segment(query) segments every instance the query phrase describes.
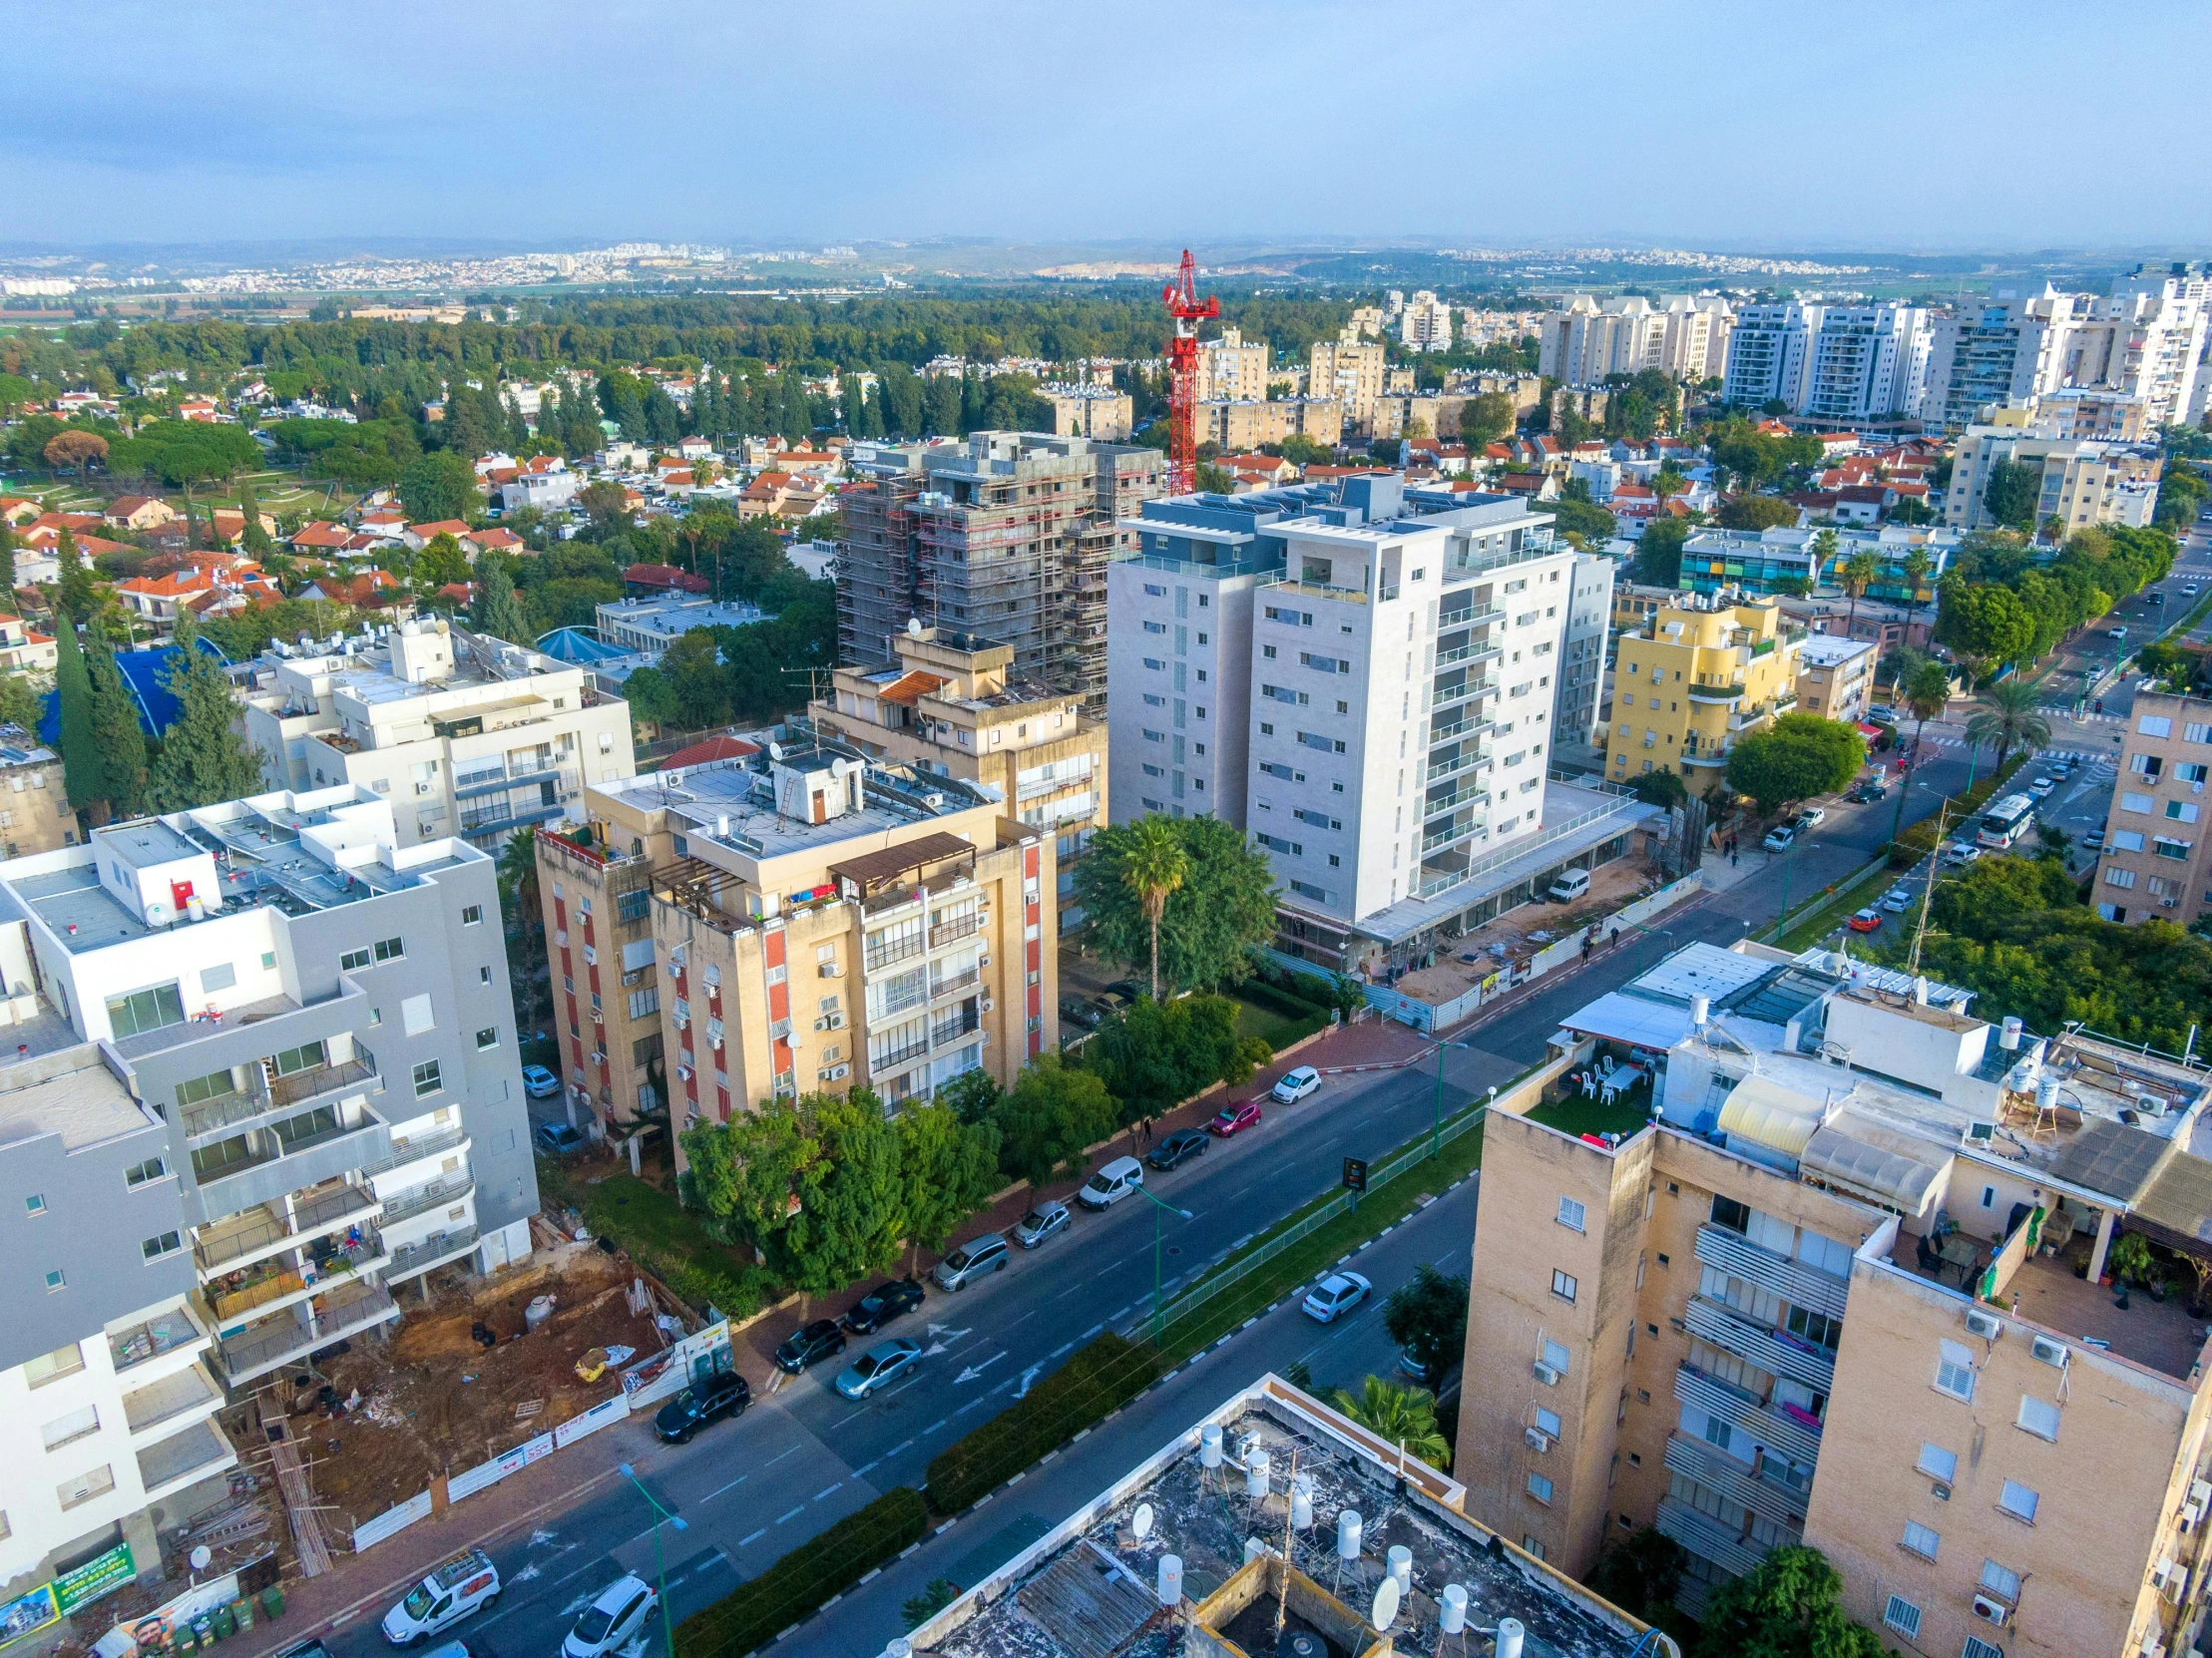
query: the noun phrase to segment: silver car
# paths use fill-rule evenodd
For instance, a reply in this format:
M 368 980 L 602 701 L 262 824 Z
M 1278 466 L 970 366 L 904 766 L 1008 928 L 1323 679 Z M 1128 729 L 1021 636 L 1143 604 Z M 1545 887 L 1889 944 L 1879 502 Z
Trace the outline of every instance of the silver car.
M 948 1291 L 963 1290 L 976 1279 L 989 1273 L 1005 1270 L 1008 1260 L 1008 1246 L 1004 1235 L 994 1233 L 984 1235 L 957 1248 L 938 1265 L 934 1275 L 938 1283 Z
M 1035 1249 L 1066 1229 L 1071 1223 L 1071 1213 L 1066 1204 L 1057 1200 L 1039 1203 L 1028 1212 L 1014 1230 L 1015 1239 L 1024 1249 Z

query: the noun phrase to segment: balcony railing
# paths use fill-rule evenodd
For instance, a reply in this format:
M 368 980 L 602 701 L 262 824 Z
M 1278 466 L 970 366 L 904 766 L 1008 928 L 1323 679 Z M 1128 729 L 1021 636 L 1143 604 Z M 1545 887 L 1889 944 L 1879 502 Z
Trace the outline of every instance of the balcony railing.
M 474 1179 L 465 1174 L 436 1180 L 396 1195 L 384 1205 L 382 1224 L 387 1228 L 439 1207 L 449 1206 L 466 1198 L 474 1189 Z
M 1803 1527 L 1809 1493 L 1763 1477 L 1733 1457 L 1701 1440 L 1679 1433 L 1668 1436 L 1663 1462 L 1669 1471 L 1679 1473 L 1736 1502 L 1758 1516 L 1778 1524 Z
M 1849 1281 L 1767 1250 L 1726 1228 L 1708 1224 L 1699 1227 L 1694 1251 L 1699 1261 L 1776 1293 L 1792 1306 L 1838 1318 L 1844 1316 Z
M 1725 685 L 1701 684 L 1694 683 L 1686 687 L 1686 695 L 1693 701 L 1703 702 L 1730 703 L 1740 701 L 1747 688 L 1741 681 Z
M 438 1131 L 395 1143 L 390 1155 L 359 1167 L 359 1172 L 364 1178 L 382 1174 L 429 1156 L 461 1146 L 468 1141 L 466 1129 L 454 1128 Z
M 930 990 L 930 1000 L 934 1001 L 942 998 L 967 992 L 980 984 L 982 980 L 982 970 L 978 967 L 973 967 L 961 973 L 936 982 Z
M 930 1049 L 926 1035 L 911 1039 L 879 1056 L 870 1057 L 869 1067 L 872 1074 L 880 1074 L 926 1055 Z
M 1767 1549 L 1670 1496 L 1658 1502 L 1656 1528 L 1693 1554 L 1697 1555 L 1737 1578 L 1749 1574 L 1766 1558 Z
M 1486 697 L 1496 690 L 1496 682 L 1491 679 L 1470 680 L 1452 689 L 1435 691 L 1431 706 L 1431 714 Z
M 1440 615 L 1437 626 L 1440 633 L 1464 626 L 1484 625 L 1504 619 L 1506 614 L 1503 608 L 1494 608 L 1481 610 L 1472 609 Z
M 270 1097 L 278 1105 L 297 1105 L 326 1094 L 355 1090 L 380 1091 L 380 1074 L 371 1054 L 352 1059 L 320 1065 L 274 1077 L 270 1081 Z
M 1445 760 L 1431 761 L 1427 767 L 1425 780 L 1432 783 L 1444 780 L 1490 764 L 1493 757 L 1488 753 L 1479 751 L 1474 753 L 1467 753 Z
M 1454 809 L 1463 804 L 1489 800 L 1490 790 L 1478 788 L 1462 788 L 1443 798 L 1430 800 L 1423 806 L 1423 816 L 1428 819 Z
M 1484 821 L 1475 821 L 1456 828 L 1425 834 L 1422 843 L 1423 854 L 1444 848 L 1482 832 L 1486 825 Z M 1442 885 L 1456 884 L 1463 876 L 1456 875 Z
M 238 1217 L 204 1229 L 195 1246 L 196 1263 L 204 1275 L 276 1247 L 288 1247 L 376 1210 L 374 1194 L 361 1187 L 345 1186 L 298 1206 L 289 1225 L 263 1208 L 251 1220 Z
M 452 1231 L 434 1233 L 419 1241 L 394 1251 L 385 1270 L 385 1282 L 395 1282 L 458 1258 L 477 1247 L 479 1228 L 471 1225 Z
M 935 1021 L 930 1030 L 930 1044 L 933 1048 L 955 1044 L 964 1036 L 980 1029 L 980 1020 L 957 1010 L 952 1016 Z
M 113 1368 L 120 1373 L 183 1347 L 205 1340 L 208 1335 L 183 1309 L 179 1308 L 121 1331 L 111 1333 L 108 1338 Z
M 1826 1394 L 1832 1390 L 1835 1373 L 1835 1356 L 1700 1296 L 1690 1299 L 1685 1322 L 1689 1333 L 1746 1359 L 1768 1373 L 1795 1380 Z
M 930 929 L 929 938 L 930 948 L 935 949 L 973 935 L 977 933 L 981 925 L 980 914 L 969 913 L 937 924 Z
M 1674 1393 L 1682 1403 L 1695 1406 L 1730 1424 L 1759 1445 L 1781 1452 L 1800 1465 L 1810 1467 L 1817 1461 L 1821 1441 L 1819 1428 L 1802 1422 L 1685 1362 L 1678 1367 Z
M 1452 722 L 1433 724 L 1428 739 L 1431 745 L 1460 737 L 1472 733 L 1479 733 L 1494 729 L 1494 720 L 1464 716 Z
M 873 973 L 923 954 L 929 946 L 923 933 L 916 931 L 881 943 L 871 942 L 865 947 L 864 963 L 866 972 Z
M 396 1310 L 389 1292 L 379 1284 L 362 1284 L 348 1293 L 334 1291 L 322 1310 L 304 1321 L 285 1313 L 220 1344 L 224 1369 L 233 1385 L 390 1318 Z

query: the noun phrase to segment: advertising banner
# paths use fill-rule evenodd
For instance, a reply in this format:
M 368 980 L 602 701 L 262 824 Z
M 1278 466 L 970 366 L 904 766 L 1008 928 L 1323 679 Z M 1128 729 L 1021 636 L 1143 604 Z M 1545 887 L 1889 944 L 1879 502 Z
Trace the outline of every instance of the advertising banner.
M 65 1615 L 112 1592 L 134 1579 L 137 1570 L 131 1548 L 127 1542 L 121 1543 L 82 1565 L 57 1577 L 53 1583 L 60 1612 Z

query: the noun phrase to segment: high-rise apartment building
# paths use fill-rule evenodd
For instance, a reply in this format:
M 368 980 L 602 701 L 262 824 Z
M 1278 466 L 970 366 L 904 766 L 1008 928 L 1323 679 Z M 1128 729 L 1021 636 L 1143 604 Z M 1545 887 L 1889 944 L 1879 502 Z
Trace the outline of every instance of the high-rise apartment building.
M 1428 352 L 1450 351 L 1453 340 L 1452 307 L 1430 290 L 1419 290 L 1414 293 L 1399 316 L 1401 342 L 1407 349 Z
M 1638 294 L 1598 301 L 1588 294 L 1575 294 L 1562 308 L 1544 315 L 1538 329 L 1541 373 L 1571 386 L 1600 385 L 1608 374 L 1656 369 L 1693 384 L 1724 373 L 1734 319 L 1731 303 L 1722 295 L 1705 293 L 1666 297 L 1658 305 Z
M 589 792 L 590 857 L 559 848 L 541 869 L 571 1097 L 610 1114 L 626 1113 L 659 1066 L 677 1129 L 779 1097 L 868 1086 L 889 1106 L 930 1097 L 943 1082 L 982 1066 L 1010 1086 L 1030 1057 L 1058 1049 L 1055 836 L 1015 822 L 1007 803 L 958 778 L 872 761 L 854 748 L 800 736 L 760 754 L 639 777 Z
M 2123 1229 L 2200 1260 L 2212 1168 L 2189 1149 L 2211 1093 L 2203 1070 L 2073 1031 L 2048 1037 L 1971 1016 L 1969 994 L 1818 949 L 1798 957 L 1747 942 L 1731 950 L 1695 944 L 1561 1021 L 1561 1063 L 1628 1055 L 1653 1076 L 1652 1121 L 1588 1139 L 1501 1111 L 1486 1126 L 1484 1204 L 1477 1225 L 1457 1461 L 1473 1516 L 1581 1574 L 1613 1543 L 1653 1525 L 1686 1551 L 1678 1606 L 1696 1616 L 1715 1587 L 1797 1541 L 1819 1548 L 1844 1577 L 1844 1609 L 1902 1652 L 2056 1658 L 2183 1651 L 2197 1624 L 2208 1471 L 2204 1332 L 2177 1302 L 2115 1302 L 2100 1280 Z
M 1795 706 L 1802 629 L 1787 625 L 1774 600 L 1748 600 L 1728 588 L 1712 596 L 1690 594 L 1654 612 L 1639 632 L 1621 635 L 1617 648 L 1611 723 L 1602 740 L 1608 752 L 1607 778 L 1623 785 L 1645 772 L 1670 771 L 1681 775 L 1693 792 L 1701 793 L 1719 775 L 1735 742 Z
M 1729 404 L 1755 408 L 1777 399 L 1794 412 L 1802 407 L 1808 387 L 1814 340 L 1819 331 L 1826 307 L 1792 300 L 1745 305 L 1737 312 L 1729 342 L 1722 398 Z
M 2143 265 L 2115 281 L 2103 308 L 2114 330 L 2110 362 L 2103 384 L 2146 400 L 2148 423 L 2154 427 L 2180 422 L 2197 402 L 2197 389 L 2208 371 L 2203 362 L 2212 315 L 2212 264 L 2175 262 L 2162 272 Z
M 1571 569 L 1567 625 L 1561 640 L 1556 721 L 1558 742 L 1587 743 L 1594 739 L 1601 709 L 1616 568 L 1614 560 L 1598 554 L 1579 554 Z
M 912 619 L 989 637 L 1013 647 L 1015 672 L 1101 705 L 1105 697 L 1106 568 L 1111 551 L 1129 544 L 1118 523 L 1160 490 L 1165 459 L 1158 450 L 1099 443 L 1089 439 L 1003 432 L 912 445 L 855 444 L 851 463 L 865 484 L 842 497 L 838 587 L 840 657 L 848 663 L 891 663 L 894 639 Z
M 2061 436 L 2059 423 L 2037 420 L 2032 410 L 2006 408 L 1990 411 L 1990 422 L 1970 424 L 1960 438 L 1944 503 L 1944 524 L 1958 532 L 1993 528 L 1997 522 L 1989 509 L 1988 486 L 1999 463 L 2029 470 L 2037 483 L 2031 521 L 2037 528 L 2056 518 L 2068 531 L 2106 523 L 2138 528 L 2151 523 L 2163 459 L 2155 439 L 2132 444 Z
M 1371 431 L 1377 400 L 1385 392 L 1387 369 L 1387 348 L 1378 340 L 1363 340 L 1357 330 L 1348 326 L 1335 341 L 1316 340 L 1310 348 L 1307 394 L 1315 398 L 1335 397 L 1339 405 L 1344 426 L 1357 434 Z
M 305 792 L 353 782 L 388 802 L 400 845 L 409 847 L 454 836 L 495 851 L 518 828 L 575 818 L 583 786 L 634 774 L 636 762 L 628 703 L 600 689 L 589 670 L 435 618 L 421 618 L 360 635 L 272 647 L 249 666 L 238 691 L 244 736 L 259 752 L 269 786 Z
M 808 716 L 821 736 L 851 746 L 871 759 L 986 786 L 1027 826 L 1056 837 L 1061 931 L 1073 932 L 1082 922 L 1074 897 L 1074 868 L 1096 828 L 1106 823 L 1107 727 L 1071 694 L 1011 677 L 1012 649 L 998 642 L 916 623 L 894 641 L 900 661 L 891 668 L 837 668 L 829 697 L 809 702 Z
M 1267 398 L 1271 351 L 1266 339 L 1245 342 L 1238 328 L 1228 326 L 1215 338 L 1201 342 L 1197 356 L 1196 396 L 1199 401 L 1222 400 L 1258 401 Z
M 2107 921 L 2131 923 L 2159 920 L 2190 928 L 2212 912 L 2212 820 L 2205 816 L 2207 782 L 2212 782 L 2212 700 L 2142 691 L 2133 698 L 2092 893 L 2099 915 Z
M 1919 414 L 1925 395 L 1931 338 L 1926 310 L 1902 304 L 1825 306 L 1811 344 L 1799 410 L 1813 424 L 1840 429 Z

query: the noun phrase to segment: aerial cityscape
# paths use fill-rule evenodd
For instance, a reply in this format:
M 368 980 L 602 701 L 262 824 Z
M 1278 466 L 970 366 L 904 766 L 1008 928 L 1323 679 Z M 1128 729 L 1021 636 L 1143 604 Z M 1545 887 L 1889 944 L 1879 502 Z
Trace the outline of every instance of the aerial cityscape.
M 2212 30 L 2185 10 L 1878 18 L 1826 8 L 1452 14 L 1379 48 L 1336 10 L 726 12 L 142 13 L 99 4 L 14 31 L 43 85 L 0 151 L 0 1658 L 365 1658 L 393 1646 L 440 1658 L 2184 1658 L 2212 1647 L 2212 191 L 2183 121 Z M 2034 117 L 2039 89 L 2126 85 L 2129 148 Z

